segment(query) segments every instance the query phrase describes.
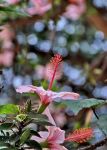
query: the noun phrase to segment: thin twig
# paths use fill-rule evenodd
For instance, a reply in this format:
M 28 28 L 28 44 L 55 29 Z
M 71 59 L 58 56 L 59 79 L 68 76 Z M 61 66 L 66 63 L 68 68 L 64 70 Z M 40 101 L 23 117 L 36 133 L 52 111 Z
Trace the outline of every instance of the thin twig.
M 92 108 L 94 114 L 97 119 L 98 121 L 99 119 L 99 117 L 95 110 L 95 108 Z M 100 130 L 101 130 L 105 137 L 106 137 L 106 134 L 101 127 L 97 124 Z
M 106 138 L 94 144 L 81 148 L 77 149 L 78 150 L 95 150 L 97 148 L 102 146 L 107 143 L 107 136 Z
M 92 110 L 96 118 L 99 120 L 99 116 L 97 114 L 94 107 L 93 109 L 92 107 Z

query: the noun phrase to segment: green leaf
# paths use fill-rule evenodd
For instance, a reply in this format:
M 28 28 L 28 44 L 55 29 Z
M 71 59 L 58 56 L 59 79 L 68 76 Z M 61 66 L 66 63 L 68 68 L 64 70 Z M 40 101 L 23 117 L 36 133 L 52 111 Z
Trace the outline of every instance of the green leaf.
M 6 12 L 7 14 L 7 12 L 12 13 L 16 13 L 17 15 L 24 16 L 31 16 L 29 14 L 24 11 L 21 10 L 21 9 L 10 6 L 6 7 L 4 6 L 0 6 L 0 11 Z
M 19 150 L 15 148 L 12 148 L 8 147 L 10 148 L 4 148 L 0 149 L 1 150 Z
M 30 130 L 30 134 L 33 135 L 40 137 L 39 133 L 31 127 L 24 127 L 23 130 L 24 132 L 27 128 L 28 129 Z
M 32 148 L 35 148 L 37 150 L 42 150 L 42 149 L 39 143 L 33 140 L 30 140 L 25 143 Z
M 0 134 L 0 142 L 6 142 L 10 139 L 9 138 L 8 136 L 1 136 Z
M 0 130 L 7 130 L 11 129 L 11 128 L 13 125 L 13 123 L 4 123 L 0 125 Z
M 8 143 L 0 142 L 0 146 L 0 150 L 5 150 L 5 149 L 12 150 L 18 150 L 13 146 L 9 144 L 11 143 Z M 4 148 L 1 149 L 1 147 L 6 147 Z
M 90 99 L 86 99 L 73 101 L 68 100 L 66 101 L 61 102 L 61 104 L 65 104 L 63 105 L 67 106 L 67 108 L 71 109 L 74 113 L 76 116 L 78 113 L 78 112 L 85 108 L 90 108 L 100 105 L 106 104 L 107 102 L 107 100 L 102 100 L 91 98 Z
M 48 117 L 46 115 L 33 113 L 29 113 L 28 116 L 32 121 L 34 123 L 45 126 L 45 125 L 49 126 L 53 126 L 52 125 L 48 120 Z
M 3 148 L 1 149 L 0 147 L 0 150 L 19 150 L 17 148 L 13 147 L 6 147 L 8 148 Z
M 19 141 L 19 137 L 20 138 L 18 134 L 19 133 L 14 133 L 16 134 L 12 134 L 9 138 L 9 142 L 10 141 L 14 142 L 12 141 L 16 142 Z
M 27 141 L 30 136 L 30 129 L 29 128 L 25 130 L 22 134 L 20 138 L 21 145 L 22 144 L 23 144 Z
M 36 131 L 32 129 L 30 129 L 31 135 L 39 136 L 40 138 L 40 136 L 37 131 Z
M 0 114 L 18 114 L 19 112 L 19 106 L 17 105 L 11 104 L 8 104 L 4 105 L 0 105 Z
M 106 134 L 107 134 L 107 115 L 100 115 L 98 120 L 97 118 L 94 122 L 95 125 L 99 126 L 99 129 L 100 127 L 102 131 Z
M 27 115 L 25 114 L 20 114 L 16 116 L 16 120 L 18 120 L 20 122 L 24 121 L 26 119 Z
M 0 146 L 10 147 L 9 146 L 11 145 L 8 143 L 0 142 Z

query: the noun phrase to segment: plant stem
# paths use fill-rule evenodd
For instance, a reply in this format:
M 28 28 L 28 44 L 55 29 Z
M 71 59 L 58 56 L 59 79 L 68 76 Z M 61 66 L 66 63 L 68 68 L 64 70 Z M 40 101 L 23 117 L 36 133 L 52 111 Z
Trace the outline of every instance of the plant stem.
M 48 106 L 41 104 L 37 112 L 38 113 L 40 114 L 43 113 L 43 112 L 46 108 Z

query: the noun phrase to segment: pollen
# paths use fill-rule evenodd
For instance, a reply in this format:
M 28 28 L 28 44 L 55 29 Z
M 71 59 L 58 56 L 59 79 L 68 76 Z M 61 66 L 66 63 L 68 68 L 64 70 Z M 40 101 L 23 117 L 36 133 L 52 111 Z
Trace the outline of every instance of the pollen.
M 52 70 L 50 82 L 48 89 L 49 91 L 51 89 L 55 78 L 57 74 L 58 67 L 60 63 L 62 60 L 62 56 L 59 54 L 55 54 L 54 57 L 51 58 L 50 62 L 53 67 L 53 72 Z
M 79 143 L 83 143 L 90 139 L 93 135 L 93 129 L 91 128 L 80 128 L 82 129 L 77 129 L 66 138 L 65 141 L 74 142 Z
M 59 64 L 62 60 L 62 56 L 59 54 L 55 54 L 54 57 L 51 58 L 50 62 L 55 66 Z

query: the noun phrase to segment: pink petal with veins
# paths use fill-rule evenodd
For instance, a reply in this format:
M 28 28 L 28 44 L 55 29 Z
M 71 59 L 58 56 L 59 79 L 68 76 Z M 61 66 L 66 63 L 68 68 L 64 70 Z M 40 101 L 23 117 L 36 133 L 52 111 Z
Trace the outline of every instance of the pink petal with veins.
M 57 95 L 57 97 L 59 97 L 64 100 L 72 100 L 70 99 L 77 100 L 79 98 L 79 94 L 72 92 L 59 92 Z
M 79 98 L 79 94 L 72 92 L 59 92 L 59 93 L 51 91 L 52 90 L 44 90 L 43 87 L 38 87 L 31 85 L 23 85 L 25 86 L 21 86 L 15 90 L 20 93 L 30 93 L 28 92 L 34 93 L 34 92 L 38 94 L 40 98 L 42 103 L 47 105 L 48 104 L 53 101 L 57 101 L 55 100 L 58 98 L 65 100 L 75 100 Z
M 24 85 L 20 86 L 20 87 L 16 89 L 16 92 L 21 93 L 30 93 L 28 92 L 34 93 L 36 89 L 35 89 L 30 85 Z
M 48 107 L 47 107 L 43 113 L 44 114 L 47 116 L 51 124 L 54 124 L 52 125 L 56 126 L 56 124 L 52 116 Z
M 39 132 L 39 133 L 41 137 L 42 138 L 40 138 L 36 136 L 32 136 L 32 138 L 30 139 L 35 140 L 38 142 L 43 142 L 47 141 L 48 142 L 48 146 L 50 147 L 47 147 L 51 150 L 68 150 L 59 144 L 62 144 L 64 142 L 65 138 L 65 131 L 64 131 L 57 127 L 53 126 L 52 127 L 48 127 L 47 126 L 48 130 L 47 132 Z
M 60 128 L 51 126 L 52 127 L 48 127 L 49 134 L 48 139 L 49 142 L 53 142 L 58 144 L 62 144 L 64 142 L 65 138 L 65 131 L 61 130 Z

